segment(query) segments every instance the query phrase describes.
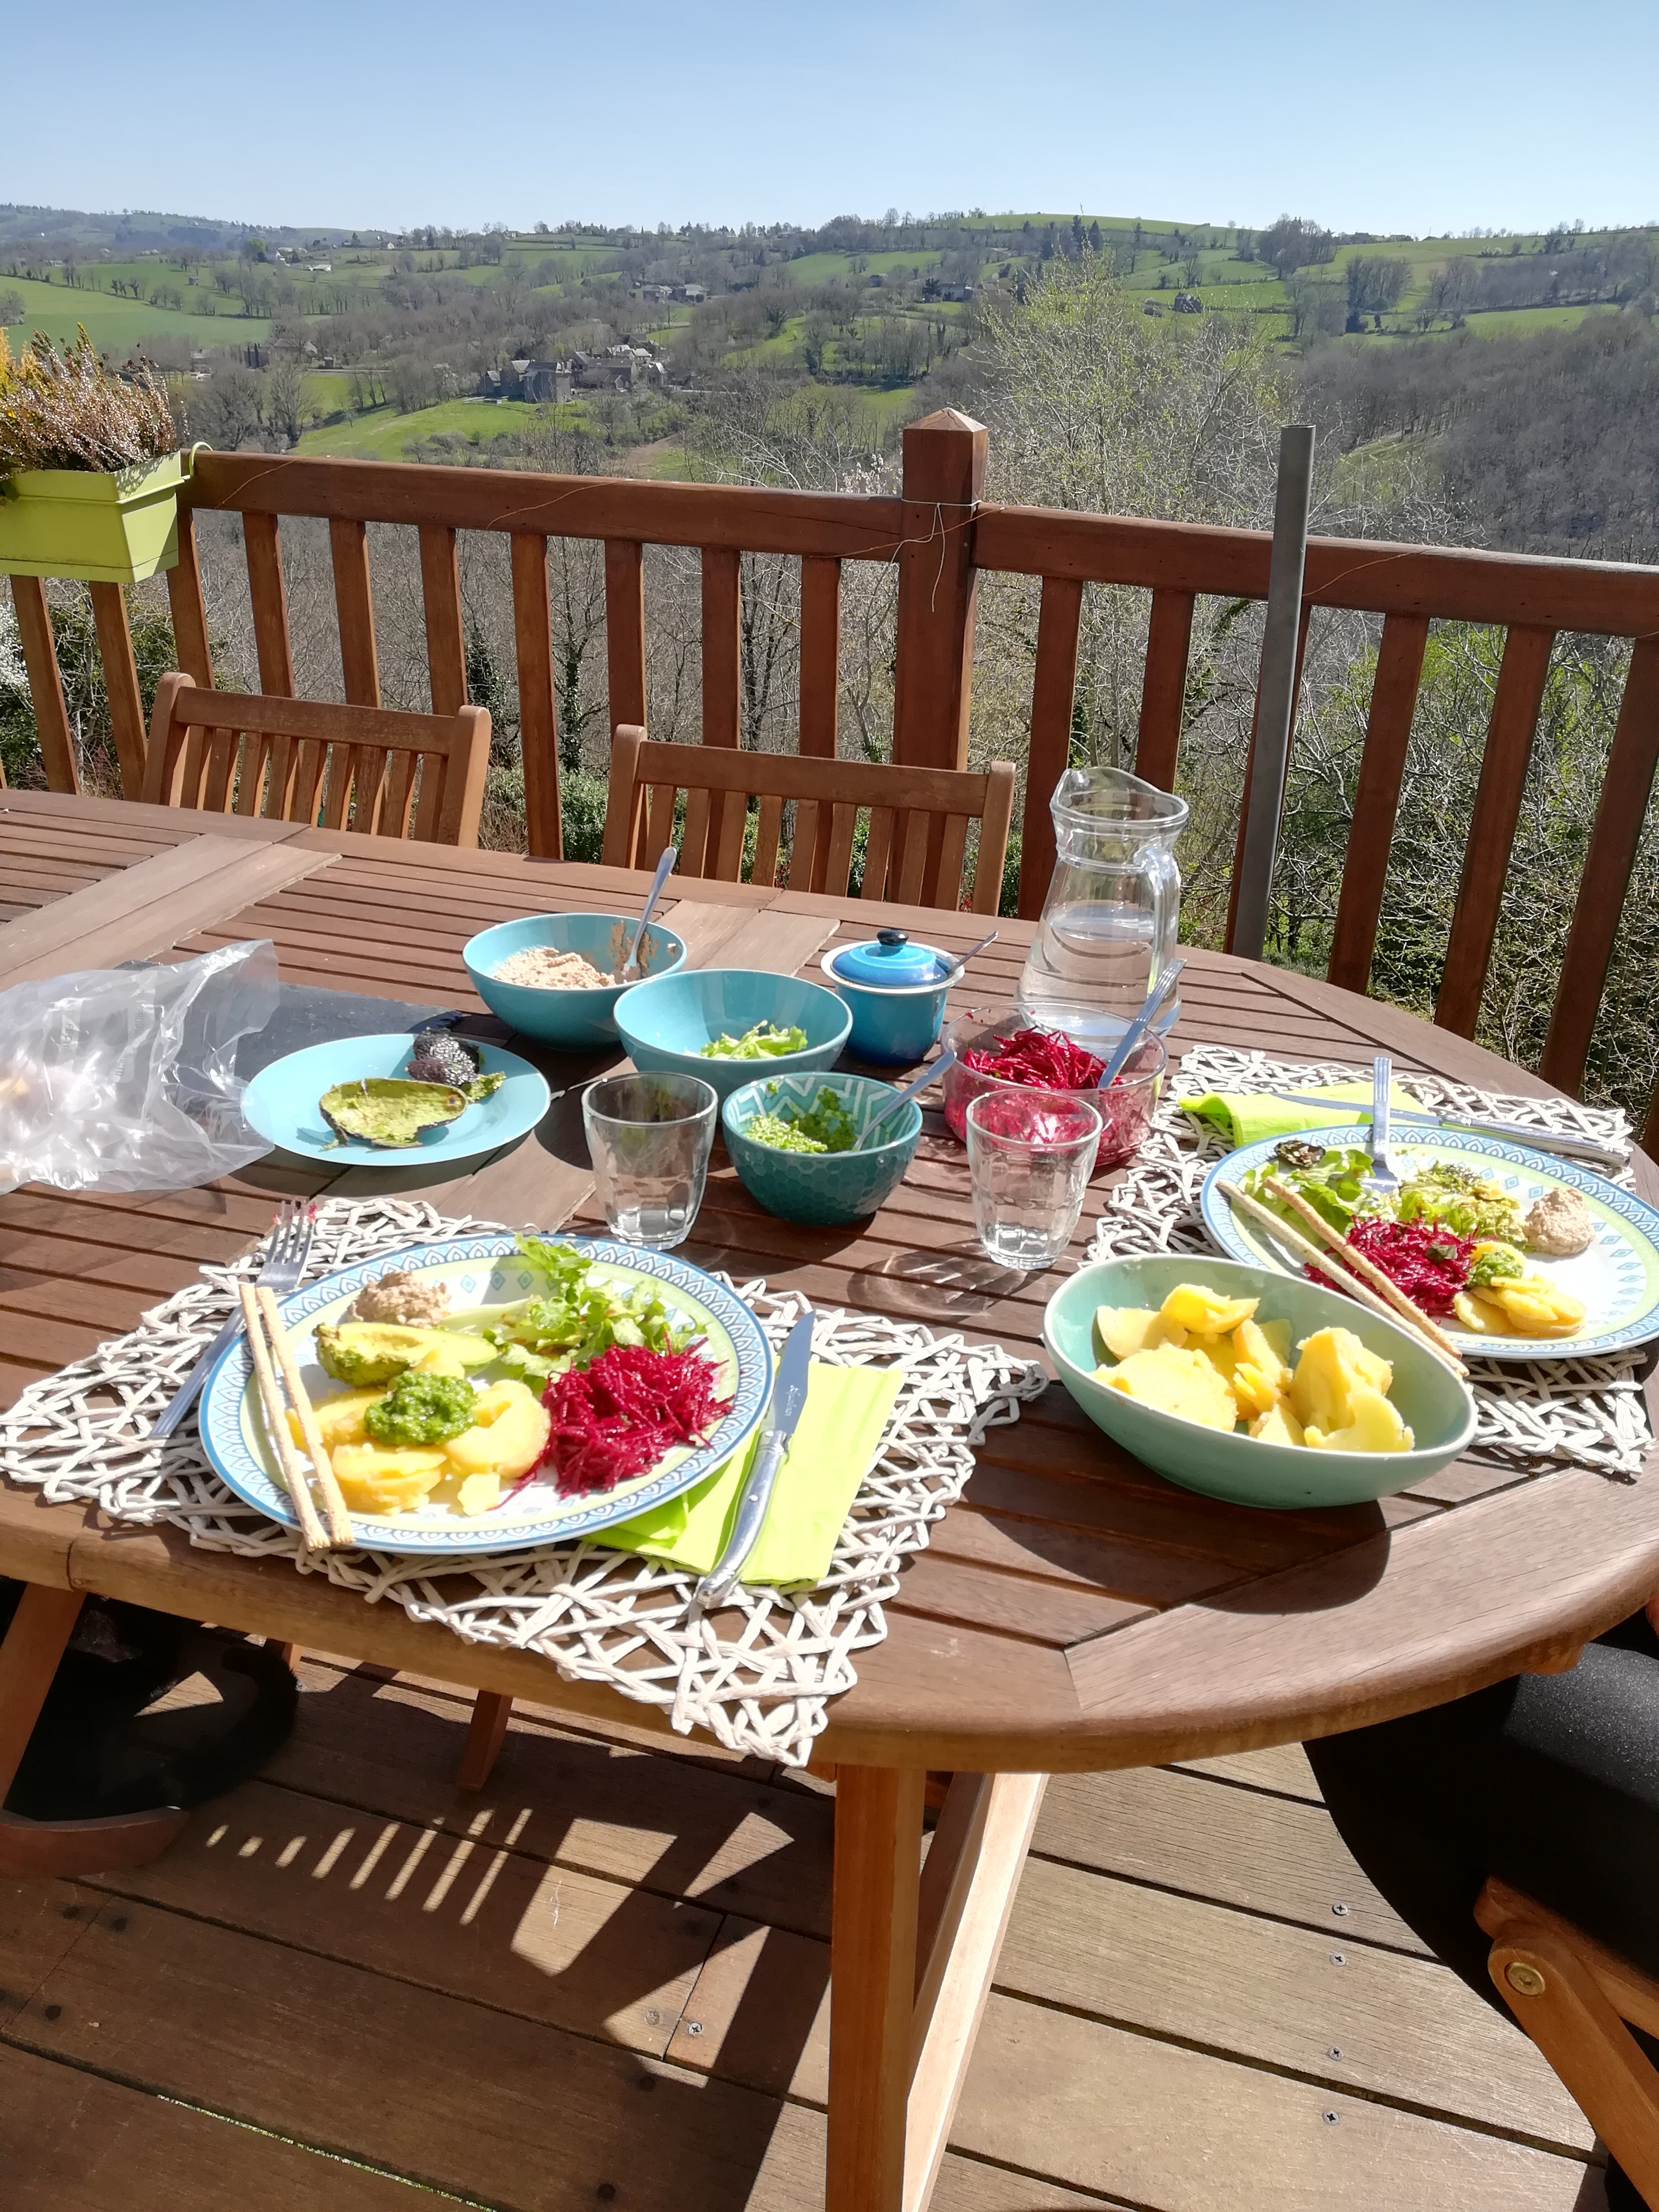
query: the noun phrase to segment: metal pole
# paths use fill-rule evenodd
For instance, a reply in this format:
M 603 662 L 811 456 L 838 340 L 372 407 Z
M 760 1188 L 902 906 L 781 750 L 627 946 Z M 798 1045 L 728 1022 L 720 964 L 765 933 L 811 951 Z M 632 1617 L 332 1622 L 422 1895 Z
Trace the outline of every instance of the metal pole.
M 1282 428 L 1267 614 L 1259 673 L 1254 763 L 1231 949 L 1246 958 L 1262 958 L 1271 885 L 1285 791 L 1296 689 L 1297 647 L 1306 550 L 1315 431 L 1311 425 L 1291 424 Z

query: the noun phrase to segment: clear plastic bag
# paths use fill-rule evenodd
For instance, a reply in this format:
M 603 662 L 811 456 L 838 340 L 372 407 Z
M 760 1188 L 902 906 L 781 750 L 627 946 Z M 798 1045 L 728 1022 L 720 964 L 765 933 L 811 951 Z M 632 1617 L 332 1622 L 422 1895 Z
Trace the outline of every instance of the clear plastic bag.
M 246 1123 L 240 1106 L 245 1085 L 235 1072 L 238 1039 L 266 1025 L 276 1010 L 279 989 L 276 957 L 269 939 L 230 945 L 184 963 L 69 974 L 0 991 L 0 1193 L 33 1181 L 67 1189 L 128 1191 L 202 1185 L 246 1164 L 272 1148 Z

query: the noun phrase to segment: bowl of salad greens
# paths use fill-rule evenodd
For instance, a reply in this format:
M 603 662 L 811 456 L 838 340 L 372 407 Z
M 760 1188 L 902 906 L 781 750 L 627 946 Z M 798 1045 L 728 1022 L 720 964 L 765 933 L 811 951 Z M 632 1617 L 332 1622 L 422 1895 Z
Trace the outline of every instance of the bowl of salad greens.
M 875 1212 L 904 1178 L 923 1127 L 921 1109 L 914 1099 L 891 1116 L 879 1141 L 866 1150 L 859 1149 L 862 1137 L 892 1103 L 896 1087 L 877 1079 L 843 1073 L 805 1073 L 760 1078 L 733 1093 L 724 1103 L 722 1120 L 727 1152 L 742 1182 L 763 1209 L 784 1219 L 817 1226 L 852 1223 Z
M 616 1009 L 617 1029 L 637 1070 L 695 1075 L 710 1084 L 722 1101 L 763 1074 L 780 1076 L 828 1068 L 840 1054 L 851 1028 L 852 1010 L 838 994 L 817 983 L 763 970 L 688 969 L 637 985 L 623 997 Z

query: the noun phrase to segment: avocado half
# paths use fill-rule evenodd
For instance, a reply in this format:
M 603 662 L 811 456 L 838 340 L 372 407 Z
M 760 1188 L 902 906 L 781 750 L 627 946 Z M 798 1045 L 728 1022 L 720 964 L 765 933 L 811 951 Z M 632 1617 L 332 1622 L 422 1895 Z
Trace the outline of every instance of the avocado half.
M 318 1105 L 324 1118 L 339 1138 L 365 1141 L 381 1148 L 410 1148 L 417 1145 L 424 1133 L 457 1120 L 470 1103 L 465 1092 L 458 1086 L 378 1076 L 336 1085 L 323 1093 Z

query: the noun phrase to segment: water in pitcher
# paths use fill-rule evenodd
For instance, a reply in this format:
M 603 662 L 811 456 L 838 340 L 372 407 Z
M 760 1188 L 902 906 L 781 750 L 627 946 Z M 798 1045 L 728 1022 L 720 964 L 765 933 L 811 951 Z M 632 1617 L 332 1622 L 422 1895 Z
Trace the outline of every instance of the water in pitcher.
M 1018 1009 L 1031 1018 L 1060 1029 L 1096 1051 L 1108 1050 L 1140 1006 L 1163 966 L 1174 954 L 1178 932 L 1181 880 L 1172 847 L 1188 815 L 1186 803 L 1121 770 L 1099 768 L 1068 770 L 1055 788 L 1052 801 L 1057 863 L 1018 993 Z M 1178 995 L 1162 1009 L 1157 1027 L 1167 1032 L 1179 1015 Z

